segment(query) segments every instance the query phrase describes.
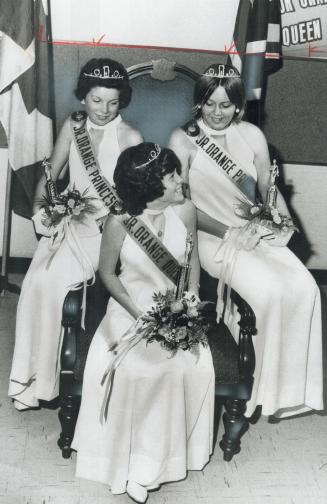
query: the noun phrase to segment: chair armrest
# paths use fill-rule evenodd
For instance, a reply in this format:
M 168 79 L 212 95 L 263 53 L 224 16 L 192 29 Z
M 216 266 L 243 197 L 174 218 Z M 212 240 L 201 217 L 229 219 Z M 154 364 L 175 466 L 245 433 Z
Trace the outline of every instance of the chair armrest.
M 255 368 L 255 354 L 252 337 L 257 334 L 255 314 L 250 306 L 236 291 L 232 290 L 231 297 L 233 302 L 237 305 L 240 316 L 239 327 L 240 325 L 239 344 L 239 367 L 240 377 L 244 379 L 252 378 Z
M 81 289 L 69 291 L 66 296 L 64 301 L 62 313 L 63 338 L 60 361 L 61 367 L 61 373 L 69 372 L 73 372 L 76 359 L 76 340 L 81 318 L 81 310 L 82 288 Z

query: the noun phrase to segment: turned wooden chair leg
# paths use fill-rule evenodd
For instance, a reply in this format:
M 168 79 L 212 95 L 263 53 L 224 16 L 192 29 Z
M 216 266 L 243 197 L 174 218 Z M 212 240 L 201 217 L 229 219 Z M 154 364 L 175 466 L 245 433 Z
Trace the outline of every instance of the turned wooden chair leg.
M 75 427 L 79 410 L 80 404 L 80 397 L 72 395 L 61 397 L 61 406 L 58 414 L 61 425 L 61 432 L 60 437 L 58 441 L 58 445 L 61 449 L 63 458 L 69 458 L 72 452 L 71 445 L 73 439 Z
M 240 452 L 241 440 L 242 435 L 249 429 L 249 423 L 246 417 L 243 416 L 246 409 L 246 400 L 240 399 L 228 399 L 225 403 L 225 412 L 223 416 L 223 421 L 225 429 L 225 432 L 219 446 L 224 452 L 224 461 L 230 461 L 234 455 Z

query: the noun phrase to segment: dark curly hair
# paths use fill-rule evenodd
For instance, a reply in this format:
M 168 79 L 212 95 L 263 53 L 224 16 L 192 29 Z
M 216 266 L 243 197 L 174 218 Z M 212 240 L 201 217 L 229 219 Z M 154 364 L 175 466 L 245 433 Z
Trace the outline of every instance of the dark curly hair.
M 157 144 L 146 142 L 138 145 L 130 147 L 123 151 L 119 156 L 113 177 L 117 192 L 122 201 L 125 211 L 132 215 L 140 215 L 147 206 L 148 203 L 162 196 L 165 189 L 162 180 L 166 174 L 172 173 L 176 170 L 179 175 L 181 172 L 181 165 L 179 160 L 174 152 L 167 148 L 160 148 Z M 159 148 L 160 150 L 159 155 L 149 162 L 152 157 L 152 153 L 157 154 Z
M 245 112 L 246 99 L 244 85 L 240 75 L 236 68 L 223 64 L 214 64 L 207 68 L 195 84 L 193 97 L 194 101 L 194 115 L 196 120 L 202 117 L 202 107 L 207 101 L 218 86 L 222 86 L 231 102 L 240 110 L 233 118 L 233 122 L 239 122 L 242 118 Z M 231 73 L 231 77 L 220 77 L 205 75 L 210 73 L 227 75 Z
M 98 86 L 101 87 L 119 89 L 119 109 L 123 108 L 127 106 L 131 100 L 132 90 L 129 84 L 129 80 L 127 72 L 123 65 L 116 61 L 106 58 L 95 59 L 95 58 L 88 61 L 82 68 L 79 75 L 75 96 L 81 101 L 84 99 L 91 89 Z M 100 78 L 94 77 L 94 73 L 100 70 L 101 75 L 105 75 L 105 69 L 109 76 L 108 78 L 98 77 Z M 113 72 L 117 72 L 124 78 L 112 78 Z M 92 74 L 92 77 L 85 74 Z

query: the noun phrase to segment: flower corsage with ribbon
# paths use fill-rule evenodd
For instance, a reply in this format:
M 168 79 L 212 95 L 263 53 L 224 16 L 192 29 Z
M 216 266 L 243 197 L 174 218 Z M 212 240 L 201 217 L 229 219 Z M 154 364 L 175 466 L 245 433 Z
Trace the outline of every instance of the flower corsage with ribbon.
M 279 172 L 275 159 L 270 170 L 270 180 L 265 203 L 260 202 L 254 203 L 249 200 L 240 201 L 235 207 L 235 213 L 240 217 L 250 222 L 249 228 L 253 232 L 272 245 L 277 246 L 286 246 L 290 238 L 294 231 L 298 231 L 291 218 L 287 215 L 282 215 L 276 206 L 277 192 L 277 188 L 275 182 Z
M 207 334 L 215 319 L 215 309 L 213 303 L 203 302 L 192 292 L 183 292 L 182 296 L 178 299 L 172 290 L 167 290 L 166 293 L 154 293 L 153 298 L 155 305 L 141 316 L 139 329 L 147 343 L 159 342 L 160 346 L 170 352 L 173 357 L 178 350 L 190 351 L 192 353 L 198 355 L 199 351 L 199 345 L 207 346 Z
M 81 193 L 73 187 L 72 189 L 67 189 L 62 193 L 57 195 L 54 199 L 50 199 L 48 196 L 44 196 L 42 202 L 43 203 L 42 207 L 44 212 L 44 216 L 41 223 L 50 229 L 56 227 L 66 218 L 78 221 L 83 221 L 87 215 L 96 213 L 98 210 L 94 202 L 96 198 L 87 195 L 88 189 Z
M 51 176 L 51 163 L 45 158 L 42 164 L 45 170 L 46 184 L 46 195 L 43 197 L 41 202 L 43 211 L 43 216 L 41 220 L 42 224 L 49 229 L 52 235 L 56 234 L 55 228 L 59 226 L 63 220 L 69 221 L 70 220 L 83 221 L 87 215 L 96 213 L 98 209 L 95 204 L 96 198 L 87 195 L 88 189 L 81 193 L 74 187 L 71 189 L 67 189 L 63 192 L 59 194 L 58 193 L 56 185 Z

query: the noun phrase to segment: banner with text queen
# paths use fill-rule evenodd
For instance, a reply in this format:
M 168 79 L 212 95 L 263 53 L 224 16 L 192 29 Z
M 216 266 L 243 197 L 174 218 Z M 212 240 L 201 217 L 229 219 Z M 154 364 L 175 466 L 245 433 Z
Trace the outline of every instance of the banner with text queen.
M 280 0 L 282 23 L 282 32 L 283 54 L 285 56 L 315 58 L 327 58 L 327 0 Z

